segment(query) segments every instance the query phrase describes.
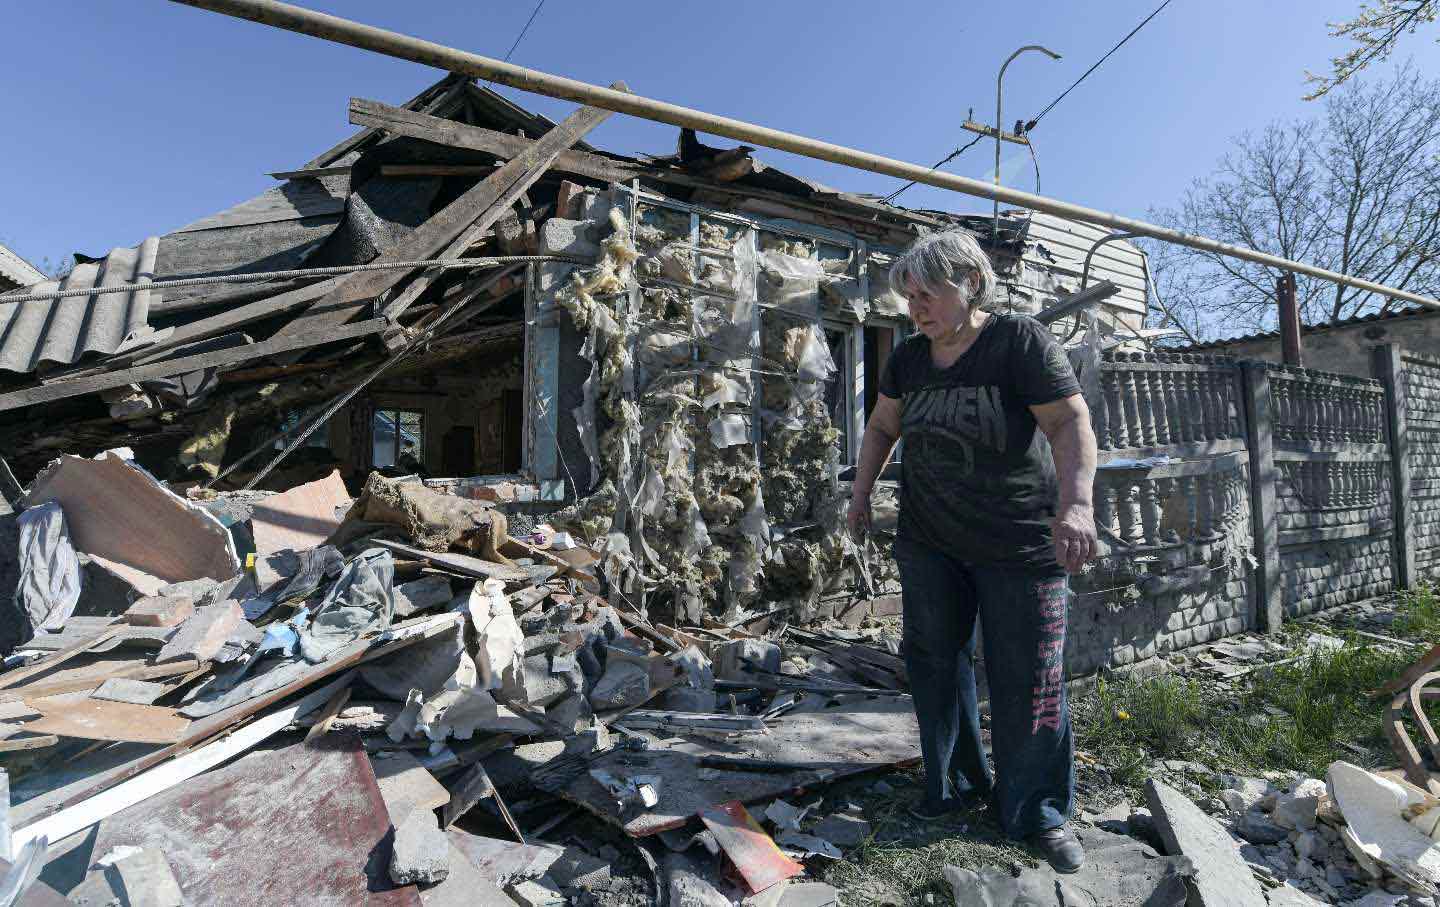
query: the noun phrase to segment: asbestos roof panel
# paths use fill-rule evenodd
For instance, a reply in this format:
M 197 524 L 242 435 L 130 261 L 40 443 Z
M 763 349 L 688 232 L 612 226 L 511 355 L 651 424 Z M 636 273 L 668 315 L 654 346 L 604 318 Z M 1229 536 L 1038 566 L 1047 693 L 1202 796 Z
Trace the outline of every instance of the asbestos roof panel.
M 148 324 L 150 305 L 159 294 L 143 289 L 133 291 L 11 303 L 0 300 L 0 370 L 25 374 L 47 364 L 71 365 L 88 355 L 110 355 L 148 342 L 154 330 Z M 77 264 L 69 275 L 59 281 L 47 281 L 31 287 L 29 291 L 39 293 L 136 283 L 148 284 L 153 278 L 159 239 L 152 236 L 137 247 L 113 249 L 103 260 Z
M 290 180 L 233 207 L 203 218 L 174 231 L 180 233 L 319 217 L 336 216 L 344 211 L 350 178 L 348 173 L 314 179 L 302 179 Z
M 1315 325 L 1301 325 L 1302 335 L 1364 324 L 1419 316 L 1440 317 L 1440 311 L 1416 306 L 1388 312 L 1376 312 L 1354 315 L 1331 323 Z M 1225 348 L 1229 345 L 1264 340 L 1277 339 L 1281 336 L 1279 330 L 1273 330 L 1213 340 L 1191 345 L 1166 347 L 1167 351 L 1183 352 Z
M 21 257 L 3 245 L 0 245 L 0 284 L 7 284 L 14 287 L 25 287 L 45 280 L 45 275 Z

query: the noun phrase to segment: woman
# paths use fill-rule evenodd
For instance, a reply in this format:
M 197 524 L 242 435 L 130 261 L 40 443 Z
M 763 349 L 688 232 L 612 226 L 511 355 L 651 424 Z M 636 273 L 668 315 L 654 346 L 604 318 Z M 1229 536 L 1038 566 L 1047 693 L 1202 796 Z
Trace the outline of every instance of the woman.
M 891 284 L 905 292 L 917 333 L 893 351 L 881 381 L 879 399 L 867 423 L 849 511 L 851 532 L 868 528 L 872 487 L 897 442 L 904 440 L 899 525 L 894 549 L 903 587 L 903 645 L 921 737 L 926 776 L 925 796 L 911 811 L 924 820 L 989 800 L 1005 833 L 1036 845 L 1058 871 L 1073 872 L 1083 864 L 1083 849 L 1065 823 L 1073 801 L 1073 748 L 1063 674 L 1068 578 L 1093 557 L 1096 542 L 1091 498 L 1097 451 L 1086 405 L 1064 351 L 1043 325 L 1030 318 L 985 311 L 997 281 L 987 257 L 968 233 L 954 231 L 928 235 L 912 245 L 890 270 Z M 977 615 L 983 639 L 995 771 L 993 777 L 982 746 L 973 663 Z

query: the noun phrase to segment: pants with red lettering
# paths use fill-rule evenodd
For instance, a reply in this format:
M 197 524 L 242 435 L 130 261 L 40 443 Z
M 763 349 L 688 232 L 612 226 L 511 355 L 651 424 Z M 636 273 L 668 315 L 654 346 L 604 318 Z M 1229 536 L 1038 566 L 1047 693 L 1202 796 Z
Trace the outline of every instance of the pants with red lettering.
M 903 648 L 919 727 L 926 774 L 926 796 L 934 806 L 954 806 L 967 799 L 990 797 L 1004 832 L 1020 839 L 1065 822 L 1072 808 L 1074 793 L 1073 745 L 1064 680 L 1064 653 L 1068 583 L 1063 574 L 1019 568 L 968 564 L 928 545 L 900 538 L 894 548 L 903 586 Z M 989 767 L 982 742 L 977 699 L 977 669 L 988 688 L 994 773 Z M 982 643 L 983 663 L 976 666 L 977 624 Z

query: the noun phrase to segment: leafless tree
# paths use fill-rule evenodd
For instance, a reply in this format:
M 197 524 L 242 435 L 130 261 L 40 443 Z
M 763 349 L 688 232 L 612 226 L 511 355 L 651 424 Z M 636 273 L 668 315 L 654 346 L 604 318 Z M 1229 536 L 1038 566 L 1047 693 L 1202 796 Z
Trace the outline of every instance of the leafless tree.
M 1354 46 L 1342 55 L 1331 59 L 1331 75 L 1306 74 L 1307 80 L 1316 87 L 1305 99 L 1312 100 L 1323 96 L 1372 64 L 1387 58 L 1402 34 L 1415 31 L 1420 25 L 1434 22 L 1440 13 L 1440 0 L 1380 0 L 1374 3 L 1364 2 L 1354 19 L 1330 24 L 1331 36 L 1352 40 Z
M 1212 175 L 1194 181 L 1177 207 L 1150 212 L 1153 219 L 1172 227 L 1433 297 L 1440 291 L 1440 81 L 1423 81 L 1408 64 L 1383 83 L 1352 83 L 1326 97 L 1324 115 L 1309 121 L 1272 124 L 1260 133 L 1239 135 Z M 1275 325 L 1275 269 L 1189 248 L 1149 243 L 1155 286 L 1173 321 L 1192 337 L 1232 335 L 1244 330 L 1268 330 Z M 1297 295 L 1302 323 L 1331 323 L 1359 314 L 1405 307 L 1401 302 L 1297 274 Z

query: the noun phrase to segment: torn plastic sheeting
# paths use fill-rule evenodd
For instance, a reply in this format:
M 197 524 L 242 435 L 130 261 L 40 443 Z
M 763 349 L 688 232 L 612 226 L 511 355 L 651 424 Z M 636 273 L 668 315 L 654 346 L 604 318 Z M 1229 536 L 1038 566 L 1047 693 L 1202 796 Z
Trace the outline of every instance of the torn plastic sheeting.
M 645 467 L 645 472 L 636 501 L 636 509 L 644 515 L 653 519 L 658 518 L 665 510 L 665 487 L 663 479 L 653 463 L 646 462 Z
M 709 428 L 712 443 L 719 449 L 752 442 L 749 417 L 743 413 L 721 413 L 710 421 Z
M 707 374 L 705 379 L 717 385 L 716 389 L 704 396 L 702 403 L 705 409 L 711 409 L 722 404 L 749 404 L 752 390 L 748 381 L 728 375 L 721 371 Z
M 59 631 L 73 613 L 81 592 L 81 580 L 79 562 L 70 540 L 62 507 L 58 502 L 51 501 L 21 512 L 17 519 L 20 537 L 18 555 L 19 577 L 14 600 L 28 613 L 33 630 Z
M 542 729 L 498 703 L 489 692 L 472 687 L 443 691 L 427 701 L 418 690 L 413 690 L 405 712 L 397 720 L 398 724 L 410 711 L 412 703 L 419 703 L 412 726 L 407 732 L 412 736 L 423 736 L 436 743 L 452 738 L 468 741 L 477 731 L 526 735 L 538 733 Z
M 580 354 L 582 358 L 592 363 L 591 368 L 582 385 L 582 402 L 571 411 L 576 424 L 578 436 L 587 455 L 588 475 L 587 488 L 593 489 L 597 482 L 597 471 L 600 461 L 598 446 L 598 433 L 596 429 L 596 415 L 599 391 L 599 365 L 595 356 L 596 330 L 593 326 L 582 343 Z
M 361 553 L 346 566 L 317 609 L 315 617 L 309 629 L 301 634 L 300 649 L 305 659 L 313 664 L 323 661 L 341 647 L 369 633 L 384 631 L 390 626 L 394 610 L 392 587 L 395 563 L 390 552 L 382 548 L 371 548 Z
M 797 354 L 798 378 L 803 382 L 821 382 L 829 379 L 837 370 L 819 323 L 808 325 L 808 331 Z
M 857 322 L 863 322 L 868 314 L 868 303 L 861 292 L 858 280 L 845 276 L 830 275 L 819 285 L 822 297 L 827 303 L 838 308 L 846 308 Z
M 639 354 L 642 364 L 651 368 L 665 368 L 689 363 L 693 355 L 693 349 L 688 334 L 664 330 L 651 330 L 640 343 Z
M 748 363 L 748 358 L 758 349 L 758 339 L 753 321 L 754 303 L 751 297 L 742 297 L 731 299 L 713 296 L 700 296 L 693 301 L 694 334 L 703 341 L 700 345 L 701 358 L 712 363 L 739 367 Z
M 762 296 L 763 301 L 771 307 L 818 316 L 819 306 L 819 283 L 826 275 L 822 265 L 819 261 L 791 256 L 775 250 L 760 252 L 759 261 L 763 277 L 761 284 L 766 290 Z

